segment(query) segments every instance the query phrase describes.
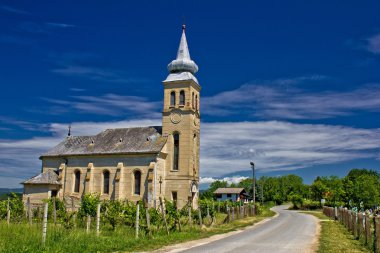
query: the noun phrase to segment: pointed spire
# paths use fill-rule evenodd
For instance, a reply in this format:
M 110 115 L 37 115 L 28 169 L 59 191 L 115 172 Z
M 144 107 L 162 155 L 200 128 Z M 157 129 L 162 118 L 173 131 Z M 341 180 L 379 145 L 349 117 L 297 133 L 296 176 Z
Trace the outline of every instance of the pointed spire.
M 187 41 L 185 32 L 186 28 L 186 26 L 184 25 L 182 25 L 182 34 L 180 43 L 177 54 L 177 58 L 175 59 L 186 59 L 191 60 L 189 51 Z
M 185 30 L 186 32 L 186 26 L 182 24 L 182 34 L 179 47 L 177 52 L 177 56 L 175 60 L 174 60 L 168 65 L 168 69 L 170 73 L 174 73 L 189 72 L 193 74 L 194 74 L 198 71 L 198 67 L 195 62 L 191 60 L 187 42 L 186 35 Z
M 68 128 L 68 137 L 72 136 L 71 135 L 71 123 Z

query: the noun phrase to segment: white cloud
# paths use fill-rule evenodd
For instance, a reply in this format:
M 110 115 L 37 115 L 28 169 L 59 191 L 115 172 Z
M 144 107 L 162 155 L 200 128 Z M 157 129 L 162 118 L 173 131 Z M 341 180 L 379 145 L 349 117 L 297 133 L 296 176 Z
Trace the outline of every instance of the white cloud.
M 21 177 L 22 178 L 14 177 L 0 177 L 0 188 L 22 188 L 21 182 L 25 181 L 25 179 Z
M 85 52 L 68 52 L 62 53 L 54 52 L 49 55 L 47 60 L 51 62 L 56 66 L 51 69 L 51 72 L 61 75 L 71 77 L 75 77 L 87 79 L 101 82 L 114 83 L 120 83 L 124 84 L 133 83 L 143 83 L 148 81 L 148 78 L 136 77 L 131 77 L 129 73 L 124 70 L 115 68 L 109 66 L 105 66 L 101 56 L 97 54 Z
M 202 183 L 210 183 L 216 178 L 221 178 L 229 182 L 237 182 L 243 178 L 238 176 L 223 178 L 227 174 L 239 173 L 243 170 L 250 170 L 249 162 L 254 161 L 259 171 L 272 171 L 291 170 L 324 164 L 333 164 L 363 158 L 377 159 L 380 152 L 380 129 L 366 129 L 316 124 L 298 124 L 275 121 L 265 121 L 261 122 L 229 122 L 201 123 L 201 169 Z M 27 178 L 39 173 L 41 164 L 38 159 L 39 155 L 56 145 L 65 138 L 67 131 L 67 124 L 53 123 L 43 128 L 51 133 L 51 137 L 37 137 L 21 140 L 0 140 L 0 173 L 2 177 Z M 72 135 L 92 135 L 108 128 L 161 125 L 161 119 L 151 120 L 131 120 L 108 122 L 78 122 L 72 124 Z
M 376 158 L 380 150 L 380 129 L 361 129 L 348 127 L 317 124 L 298 124 L 275 121 L 267 121 L 263 122 L 234 122 L 202 123 L 201 153 L 201 175 L 205 177 L 220 177 L 226 174 L 232 174 L 244 170 L 250 170 L 249 162 L 254 161 L 258 170 L 265 171 L 272 171 L 291 170 L 309 167 L 314 165 L 331 164 L 363 158 Z
M 15 8 L 11 6 L 6 5 L 2 5 L 1 7 L 0 5 L 0 9 L 1 9 L 8 12 L 18 14 L 29 14 L 28 12 L 17 8 Z
M 161 102 L 155 101 L 149 101 L 145 97 L 129 96 L 122 96 L 115 94 L 106 94 L 101 96 L 70 96 L 71 100 L 44 98 L 42 99 L 55 105 L 53 108 L 53 113 L 56 111 L 63 113 L 61 111 L 97 114 L 102 115 L 112 115 L 112 116 L 133 114 L 134 117 L 140 118 L 148 115 L 152 118 L 157 118 L 162 115 L 159 111 L 162 107 Z M 44 112 L 50 112 L 49 110 Z
M 128 77 L 128 74 L 123 71 L 115 69 L 103 68 L 73 64 L 66 64 L 58 67 L 50 71 L 55 73 L 67 76 L 81 77 L 84 78 L 97 81 L 115 83 L 138 83 L 145 82 L 148 80 L 144 78 L 136 78 Z
M 71 24 L 59 23 L 49 22 L 45 24 L 47 25 L 47 26 L 59 28 L 72 28 L 77 26 Z
M 233 182 L 233 184 L 237 184 L 243 180 L 248 178 L 248 177 L 236 175 L 237 176 L 227 177 L 220 178 L 208 177 L 201 177 L 200 180 L 200 184 L 210 184 L 214 182 L 219 180 L 220 181 L 226 181 L 230 186 Z
M 0 139 L 0 172 L 1 178 L 9 177 L 27 179 L 39 173 L 41 166 L 41 161 L 38 159 L 40 155 L 56 145 L 66 137 L 68 130 L 68 124 L 52 123 L 47 126 L 46 130 L 50 132 L 52 136 L 46 137 L 36 137 L 28 139 L 16 140 L 4 139 Z M 109 128 L 118 128 L 144 126 L 152 126 L 161 125 L 161 120 L 124 120 L 126 121 L 108 122 L 81 122 L 72 124 L 72 134 L 76 136 L 81 135 L 93 135 Z M 11 187 L 20 187 L 16 184 Z
M 377 34 L 367 39 L 368 44 L 367 45 L 366 49 L 370 52 L 377 54 L 380 54 L 380 34 Z
M 200 184 L 209 184 L 215 182 L 217 180 L 219 180 L 212 177 L 200 177 Z
M 241 115 L 254 116 L 269 119 L 318 119 L 331 118 L 339 116 L 346 116 L 358 111 L 380 111 L 380 84 L 365 85 L 355 90 L 343 91 L 326 91 L 312 92 L 299 89 L 293 86 L 300 82 L 321 80 L 313 76 L 308 79 L 306 77 L 293 79 L 286 79 L 274 80 L 273 82 L 248 84 L 243 85 L 237 89 L 220 93 L 213 96 L 204 98 L 202 104 L 202 112 L 207 115 L 218 116 Z

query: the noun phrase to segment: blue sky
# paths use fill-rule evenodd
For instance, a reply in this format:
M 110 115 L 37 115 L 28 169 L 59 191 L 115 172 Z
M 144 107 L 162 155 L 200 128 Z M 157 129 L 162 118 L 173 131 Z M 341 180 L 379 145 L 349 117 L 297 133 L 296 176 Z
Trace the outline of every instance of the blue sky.
M 257 165 L 258 175 L 279 175 L 293 173 L 301 175 L 308 184 L 318 175 L 344 175 L 352 167 L 380 169 L 380 8 L 380 3 L 376 1 L 213 1 L 115 1 L 111 3 L 102 1 L 0 1 L 0 84 L 2 88 L 0 114 L 0 187 L 18 187 L 21 181 L 38 173 L 41 166 L 39 155 L 60 142 L 67 133 L 67 126 L 71 123 L 74 136 L 94 134 L 107 128 L 154 125 L 160 125 L 163 90 L 161 82 L 168 75 L 166 66 L 176 55 L 183 19 L 187 26 L 187 36 L 191 55 L 200 68 L 197 77 L 202 87 L 201 102 L 201 182 L 208 183 L 219 177 L 233 182 L 250 174 L 249 163 L 252 159 Z

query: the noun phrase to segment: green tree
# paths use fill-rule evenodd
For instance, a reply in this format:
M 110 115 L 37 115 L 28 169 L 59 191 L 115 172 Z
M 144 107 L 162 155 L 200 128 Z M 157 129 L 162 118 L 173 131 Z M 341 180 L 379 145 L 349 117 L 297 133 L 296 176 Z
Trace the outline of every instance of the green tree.
M 351 203 L 352 207 L 353 206 L 359 207 L 362 201 L 364 208 L 372 208 L 380 204 L 380 174 L 376 171 L 365 169 L 352 169 L 343 180 L 344 181 L 345 197 L 345 201 L 347 206 Z
M 252 190 L 253 192 L 252 188 L 253 184 L 252 178 L 247 178 L 242 180 L 238 183 L 237 187 L 242 188 L 244 188 L 247 193 L 252 196 L 253 195 Z M 260 181 L 258 180 L 255 182 L 259 183 Z
M 217 181 L 212 182 L 209 187 L 206 191 L 202 192 L 200 198 L 203 199 L 213 199 L 214 195 L 214 191 L 219 188 L 224 188 L 228 187 L 228 185 L 227 181 L 219 180 L 215 180 Z

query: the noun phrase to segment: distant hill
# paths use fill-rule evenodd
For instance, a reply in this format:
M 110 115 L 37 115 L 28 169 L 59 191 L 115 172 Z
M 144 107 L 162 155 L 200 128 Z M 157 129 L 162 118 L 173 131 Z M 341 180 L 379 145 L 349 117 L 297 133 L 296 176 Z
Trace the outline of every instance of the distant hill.
M 23 192 L 23 188 L 0 188 L 0 200 L 5 200 L 7 199 L 9 195 L 8 194 L 12 192 L 16 193 L 19 197 L 21 197 Z
M 23 188 L 0 188 L 0 194 L 13 192 L 17 193 L 21 193 L 23 192 Z

